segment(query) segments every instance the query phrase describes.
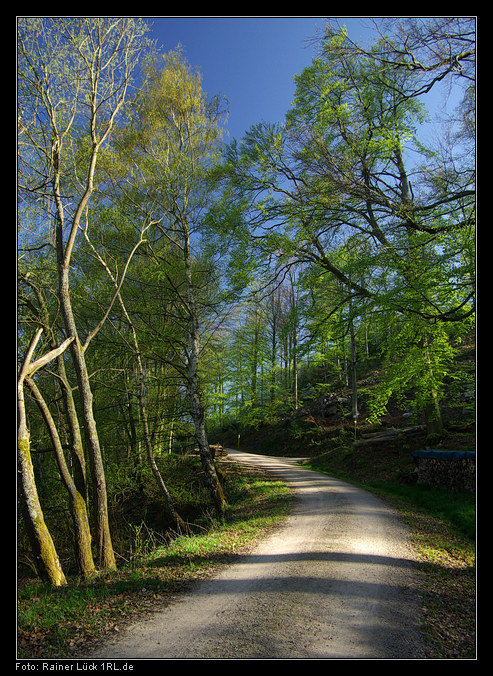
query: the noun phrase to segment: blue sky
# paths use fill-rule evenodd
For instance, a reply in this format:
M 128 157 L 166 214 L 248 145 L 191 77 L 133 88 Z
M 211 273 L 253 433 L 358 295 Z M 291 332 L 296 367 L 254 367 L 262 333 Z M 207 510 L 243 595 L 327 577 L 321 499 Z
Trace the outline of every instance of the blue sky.
M 209 95 L 222 94 L 229 102 L 229 113 L 228 130 L 230 138 L 240 139 L 250 126 L 264 120 L 270 122 L 281 122 L 293 101 L 295 88 L 292 78 L 310 64 L 315 54 L 315 47 L 308 42 L 326 23 L 326 17 L 146 17 L 152 28 L 152 37 L 165 52 L 175 48 L 180 42 L 184 50 L 184 55 L 190 64 L 200 68 L 203 78 L 203 89 Z M 351 37 L 358 37 L 361 24 L 360 18 L 340 18 L 340 23 L 347 24 Z

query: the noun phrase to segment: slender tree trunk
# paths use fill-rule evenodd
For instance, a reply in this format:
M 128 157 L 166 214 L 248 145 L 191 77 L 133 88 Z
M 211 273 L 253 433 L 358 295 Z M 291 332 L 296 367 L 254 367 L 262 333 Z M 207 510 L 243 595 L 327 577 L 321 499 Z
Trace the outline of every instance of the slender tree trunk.
M 135 349 L 136 349 L 140 381 L 139 406 L 143 427 L 145 445 L 150 466 L 156 481 L 164 499 L 167 511 L 173 522 L 178 533 L 189 533 L 189 528 L 178 513 L 174 505 L 173 501 L 164 481 L 155 460 L 152 442 L 148 424 L 147 412 L 144 400 L 144 371 L 136 335 L 135 330 L 120 298 L 120 302 L 130 324 L 133 336 Z
M 356 367 L 357 361 L 356 352 L 355 335 L 353 321 L 350 317 L 350 325 L 351 357 L 351 375 L 352 397 L 352 418 L 356 421 L 359 416 L 358 403 L 357 380 L 357 372 Z
M 256 407 L 258 405 L 257 376 L 258 363 L 259 341 L 259 328 L 257 322 L 257 317 L 255 317 L 254 335 L 253 352 L 251 364 L 251 399 L 252 407 Z
M 299 405 L 298 398 L 298 369 L 297 346 L 297 342 L 296 327 L 293 334 L 293 375 L 294 381 L 293 388 L 293 392 L 295 409 L 297 410 Z
M 69 424 L 71 444 L 71 455 L 74 480 L 77 491 L 83 497 L 87 506 L 88 498 L 88 493 L 85 461 L 83 444 L 76 407 L 71 389 L 66 377 L 65 367 L 62 358 L 59 356 L 59 374 L 61 378 L 67 417 Z
M 270 401 L 272 405 L 275 402 L 276 388 L 276 363 L 277 341 L 277 314 L 276 316 L 277 309 L 275 306 L 275 300 L 273 303 L 272 334 L 271 351 L 271 373 L 270 378 L 271 382 L 270 387 Z
M 67 583 L 51 536 L 45 522 L 36 486 L 30 448 L 30 439 L 26 417 L 24 393 L 24 383 L 26 379 L 40 368 L 63 352 L 72 340 L 68 339 L 59 347 L 32 363 L 32 357 L 43 329 L 39 329 L 31 343 L 19 373 L 18 380 L 18 469 L 25 510 L 28 532 L 41 576 L 47 579 L 55 586 L 60 586 Z
M 189 358 L 188 381 L 188 388 L 190 400 L 190 408 L 192 419 L 194 424 L 196 440 L 198 444 L 201 462 L 205 477 L 206 483 L 210 496 L 217 511 L 221 513 L 226 509 L 227 503 L 223 493 L 211 454 L 208 441 L 205 425 L 205 417 L 204 408 L 200 397 L 197 371 L 198 369 L 197 353 L 198 353 L 196 341 L 193 339 L 193 344 L 191 349 Z
M 183 533 L 189 532 L 188 527 L 176 510 L 170 494 L 163 479 L 155 460 L 144 397 L 144 371 L 140 349 L 136 330 L 129 314 L 123 301 L 117 281 L 104 260 L 97 254 L 91 243 L 93 250 L 115 286 L 118 300 L 130 329 L 137 361 L 138 371 L 140 386 L 138 396 L 139 410 L 143 426 L 144 438 L 148 460 L 152 471 L 164 499 L 167 511 L 171 518 L 178 532 Z M 86 239 L 90 242 L 86 232 Z M 141 236 L 139 243 L 143 241 Z
M 215 467 L 210 450 L 205 425 L 205 413 L 200 394 L 198 369 L 200 349 L 198 318 L 194 293 L 191 266 L 188 230 L 185 241 L 185 266 L 187 289 L 187 299 L 189 315 L 190 333 L 190 345 L 189 345 L 187 382 L 191 416 L 194 424 L 196 440 L 198 445 L 202 467 L 204 472 L 207 486 L 211 499 L 217 511 L 221 514 L 226 509 L 227 504 Z
M 70 508 L 75 530 L 75 542 L 76 556 L 81 574 L 86 579 L 92 577 L 96 571 L 92 555 L 91 540 L 91 535 L 85 499 L 77 489 L 74 481 L 71 476 L 66 463 L 61 443 L 55 423 L 40 391 L 32 379 L 26 377 L 26 383 L 32 392 L 44 419 L 53 444 L 62 480 L 68 492 L 70 501 Z
M 110 533 L 105 475 L 101 451 L 93 409 L 93 399 L 84 351 L 85 350 L 80 341 L 73 313 L 69 282 L 70 261 L 81 218 L 93 191 L 93 180 L 97 157 L 98 147 L 95 147 L 92 154 L 86 190 L 78 206 L 72 223 L 68 240 L 65 246 L 63 241 L 64 211 L 60 198 L 59 175 L 57 171 L 54 181 L 54 193 L 57 203 L 57 257 L 59 284 L 59 297 L 67 333 L 75 338 L 70 348 L 78 383 L 81 409 L 84 432 L 92 476 L 93 490 L 93 513 L 98 565 L 105 569 L 117 569 Z
M 174 505 L 173 501 L 164 481 L 155 460 L 154 454 L 149 432 L 147 414 L 145 405 L 143 401 L 142 390 L 139 396 L 139 402 L 143 426 L 145 443 L 149 462 L 153 474 L 163 496 L 167 510 L 173 522 L 178 533 L 188 533 L 189 529 L 187 525 L 178 513 Z
M 77 337 L 71 349 L 78 381 L 83 424 L 93 483 L 93 514 L 98 565 L 105 569 L 116 569 L 116 563 L 110 533 L 106 483 L 101 450 L 92 405 L 93 398 L 89 380 L 89 376 L 83 350 Z M 69 320 L 68 324 L 76 336 L 76 328 L 74 323 Z
M 50 581 L 52 585 L 57 586 L 65 585 L 66 581 L 54 543 L 45 522 L 36 487 L 30 449 L 29 433 L 25 421 L 19 424 L 18 437 L 18 468 L 26 516 L 26 523 L 31 544 L 37 565 L 36 567 L 41 577 Z
M 174 422 L 175 421 L 171 420 L 170 425 L 168 443 L 168 454 L 172 453 L 173 444 L 174 428 Z

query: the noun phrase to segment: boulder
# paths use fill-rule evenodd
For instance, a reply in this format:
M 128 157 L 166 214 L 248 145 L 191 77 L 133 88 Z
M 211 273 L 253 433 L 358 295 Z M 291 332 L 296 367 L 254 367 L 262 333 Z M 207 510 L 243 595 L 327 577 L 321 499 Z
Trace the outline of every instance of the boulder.
M 332 393 L 325 394 L 317 400 L 316 405 L 322 417 L 329 417 L 337 415 L 343 412 L 343 407 L 351 404 L 351 399 L 349 397 Z

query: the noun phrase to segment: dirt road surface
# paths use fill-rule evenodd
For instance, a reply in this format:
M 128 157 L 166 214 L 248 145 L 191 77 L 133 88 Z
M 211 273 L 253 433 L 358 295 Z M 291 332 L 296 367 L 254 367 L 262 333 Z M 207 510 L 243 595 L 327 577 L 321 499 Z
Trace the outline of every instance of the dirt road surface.
M 129 627 L 116 641 L 109 642 L 89 657 L 94 659 L 149 660 L 178 659 L 380 659 L 405 660 L 422 658 L 419 628 L 420 613 L 412 550 L 409 544 L 409 533 L 394 511 L 371 494 L 334 478 L 296 466 L 293 459 L 269 457 L 230 451 L 229 460 L 266 468 L 294 488 L 298 499 L 291 515 L 283 525 L 235 563 L 223 569 L 214 577 L 198 584 L 188 593 L 178 596 L 176 602 Z

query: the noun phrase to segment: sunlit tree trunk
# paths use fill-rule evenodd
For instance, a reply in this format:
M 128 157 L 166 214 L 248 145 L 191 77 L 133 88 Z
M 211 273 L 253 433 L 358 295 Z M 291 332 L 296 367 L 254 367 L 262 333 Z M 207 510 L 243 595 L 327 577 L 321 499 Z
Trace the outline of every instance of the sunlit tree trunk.
M 18 375 L 18 390 L 17 394 L 18 412 L 18 470 L 27 525 L 27 528 L 37 562 L 40 575 L 48 580 L 55 586 L 65 585 L 66 581 L 53 540 L 45 522 L 36 486 L 30 448 L 30 438 L 26 417 L 24 393 L 24 385 L 27 378 L 64 351 L 72 341 L 71 337 L 65 341 L 59 347 L 33 362 L 32 357 L 43 330 L 39 329 L 32 341 Z
M 89 578 L 94 575 L 96 571 L 92 554 L 92 542 L 85 498 L 77 489 L 66 463 L 62 446 L 55 423 L 47 406 L 36 384 L 31 378 L 27 377 L 26 382 L 32 393 L 39 407 L 51 438 L 53 445 L 62 480 L 69 494 L 70 509 L 75 531 L 75 542 L 76 556 L 80 572 L 84 578 Z
M 111 539 L 109 523 L 105 475 L 100 444 L 93 409 L 93 398 L 83 346 L 80 341 L 73 313 L 69 282 L 70 256 L 72 249 L 68 249 L 64 256 L 60 251 L 59 262 L 59 293 L 66 329 L 69 334 L 75 337 L 71 350 L 78 383 L 82 417 L 91 470 L 93 489 L 93 515 L 95 531 L 95 540 L 99 565 L 106 569 L 115 569 L 116 565 Z M 79 226 L 80 214 L 74 220 L 71 241 L 72 246 Z M 59 241 L 61 241 L 63 226 L 63 221 L 58 220 Z M 86 192 L 87 201 L 92 191 L 92 179 Z

